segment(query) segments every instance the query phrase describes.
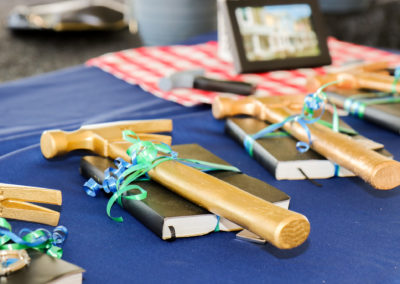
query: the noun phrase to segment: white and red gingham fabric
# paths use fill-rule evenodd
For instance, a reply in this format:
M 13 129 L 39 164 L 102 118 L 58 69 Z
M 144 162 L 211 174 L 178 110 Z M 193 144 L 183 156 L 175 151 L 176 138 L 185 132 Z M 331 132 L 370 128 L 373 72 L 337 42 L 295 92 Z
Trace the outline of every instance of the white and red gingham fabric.
M 88 60 L 86 64 L 90 66 L 95 66 L 131 84 L 137 84 L 145 90 L 161 98 L 187 106 L 191 106 L 202 103 L 211 104 L 214 98 L 221 93 L 191 89 L 177 88 L 167 92 L 161 91 L 158 87 L 158 80 L 176 71 L 204 68 L 207 76 L 219 79 L 240 80 L 255 83 L 257 87 L 256 95 L 277 95 L 306 93 L 305 83 L 308 76 L 325 73 L 328 66 L 316 68 L 310 68 L 249 74 L 235 74 L 233 65 L 218 58 L 217 53 L 217 42 L 211 41 L 203 44 L 150 47 L 143 47 L 110 53 Z M 340 41 L 333 38 L 328 38 L 328 45 L 332 61 L 332 66 L 338 66 L 350 61 L 361 60 L 369 62 L 374 61 L 388 61 L 392 66 L 400 65 L 400 55 L 373 48 Z

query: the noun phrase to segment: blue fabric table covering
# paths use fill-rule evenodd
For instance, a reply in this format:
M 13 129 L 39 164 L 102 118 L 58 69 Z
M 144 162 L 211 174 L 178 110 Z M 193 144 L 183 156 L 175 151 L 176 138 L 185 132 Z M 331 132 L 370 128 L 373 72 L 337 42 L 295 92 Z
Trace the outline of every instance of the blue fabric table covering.
M 400 283 L 400 188 L 389 191 L 377 191 L 358 178 L 333 178 L 319 181 L 324 187 L 319 188 L 307 181 L 277 181 L 263 168 L 245 153 L 244 149 L 224 133 L 224 122 L 213 119 L 209 105 L 188 108 L 157 98 L 98 69 L 81 66 L 0 85 L 0 182 L 60 189 L 63 194 L 60 223 L 68 228 L 69 235 L 64 247 L 64 259 L 85 268 L 84 283 Z M 79 173 L 79 164 L 82 153 L 75 153 L 52 160 L 46 160 L 41 154 L 39 144 L 41 132 L 48 129 L 74 130 L 85 124 L 131 119 L 149 119 L 154 118 L 173 118 L 173 144 L 198 143 L 239 168 L 245 173 L 268 182 L 292 196 L 290 208 L 307 216 L 311 224 L 311 233 L 306 243 L 296 249 L 285 251 L 277 249 L 270 245 L 259 245 L 237 240 L 234 233 L 219 232 L 200 237 L 181 239 L 171 242 L 163 241 L 117 205 L 112 212 L 115 216 L 123 215 L 125 222 L 115 223 L 105 215 L 107 199 L 102 193 L 97 199 L 87 196 L 81 188 L 85 180 Z M 400 136 L 358 119 L 350 117 L 345 120 L 362 134 L 384 144 L 387 149 L 394 154 L 395 159 L 400 160 Z M 40 227 L 53 228 L 37 224 L 18 221 L 10 221 L 15 232 L 24 227 L 32 229 Z

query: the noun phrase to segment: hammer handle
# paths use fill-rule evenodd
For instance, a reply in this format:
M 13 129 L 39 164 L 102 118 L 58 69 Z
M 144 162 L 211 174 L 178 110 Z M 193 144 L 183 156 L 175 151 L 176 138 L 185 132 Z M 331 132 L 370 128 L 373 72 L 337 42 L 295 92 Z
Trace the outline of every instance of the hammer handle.
M 393 86 L 396 92 L 400 92 L 400 84 L 398 83 L 394 86 L 393 85 L 394 81 L 394 77 L 392 76 L 382 74 L 368 73 L 360 73 L 354 75 L 355 86 L 358 88 L 362 88 L 376 90 L 386 92 L 392 92 Z
M 321 76 L 317 76 L 307 79 L 307 87 L 309 91 L 314 91 L 323 85 L 335 81 L 341 81 L 334 86 L 343 89 L 360 89 L 362 88 L 376 90 L 386 92 L 391 92 L 393 87 L 394 77 L 383 73 L 361 72 L 363 73 L 343 73 L 329 74 Z M 395 86 L 395 89 L 398 93 L 400 90 L 400 85 L 398 82 Z
M 150 171 L 149 174 L 152 179 L 185 198 L 215 214 L 223 217 L 249 230 L 268 241 L 277 247 L 283 249 L 289 249 L 300 245 L 307 239 L 310 229 L 310 225 L 306 217 L 298 213 L 282 208 L 246 192 L 234 186 L 219 179 L 176 161 L 167 161 L 160 164 Z
M 316 91 L 321 86 L 331 82 L 337 80 L 339 74 L 351 74 L 367 72 L 368 73 L 372 72 L 376 74 L 383 73 L 387 74 L 388 62 L 382 61 L 376 62 L 370 62 L 352 65 L 340 67 L 338 69 L 336 72 L 331 72 L 324 75 L 318 75 L 307 78 L 307 89 L 312 92 Z M 353 86 L 347 83 L 341 86 L 343 88 L 355 88 L 354 84 L 353 82 Z
M 253 93 L 255 89 L 255 86 L 251 84 L 246 82 L 236 81 L 227 81 L 219 80 L 208 78 L 201 76 L 199 76 L 194 79 L 193 88 L 198 89 L 210 91 L 222 92 L 239 94 L 244 95 L 249 95 Z
M 311 147 L 317 152 L 336 163 L 350 170 L 362 178 L 376 188 L 384 190 L 391 189 L 400 185 L 400 163 L 383 156 L 369 149 L 362 146 L 359 142 L 355 141 L 348 136 L 335 132 L 328 128 L 315 123 L 308 126 L 311 134 L 312 140 Z M 246 103 L 242 105 L 242 100 L 237 100 L 219 97 L 214 101 L 213 108 L 213 112 L 216 118 L 220 118 L 235 115 L 240 113 L 240 109 L 243 108 L 243 114 L 252 115 L 260 119 L 268 121 L 272 123 L 279 123 L 294 113 L 287 108 L 274 108 L 262 103 L 254 98 L 246 98 Z M 300 141 L 308 141 L 307 132 L 296 122 L 294 123 L 286 123 L 283 128 Z

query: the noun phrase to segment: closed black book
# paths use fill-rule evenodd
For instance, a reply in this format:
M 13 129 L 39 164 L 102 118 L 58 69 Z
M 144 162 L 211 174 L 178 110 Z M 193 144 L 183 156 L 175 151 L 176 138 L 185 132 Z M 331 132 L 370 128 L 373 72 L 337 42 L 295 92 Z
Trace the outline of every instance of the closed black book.
M 55 258 L 33 249 L 27 250 L 30 259 L 30 263 L 21 269 L 12 273 L 6 277 L 2 277 L 1 283 L 14 284 L 28 283 L 33 284 L 54 283 L 61 284 L 65 283 L 74 284 L 82 283 L 82 276 L 84 269 L 61 259 Z
M 261 138 L 254 141 L 253 146 L 253 157 L 264 167 L 278 180 L 316 179 L 329 178 L 335 176 L 354 176 L 354 174 L 345 168 L 335 166 L 335 164 L 311 149 L 303 153 L 299 152 L 296 147 L 297 140 L 290 136 L 274 136 L 266 138 Z M 225 129 L 228 134 L 244 147 L 244 141 L 248 135 L 252 135 L 269 126 L 266 122 L 253 118 L 248 117 L 244 118 L 241 117 L 237 118 L 231 118 L 227 119 Z M 360 135 L 353 135 L 352 137 L 364 146 L 375 150 L 384 155 L 391 157 L 390 153 L 383 149 L 383 145 L 375 142 Z M 342 121 L 340 125 L 348 130 L 353 130 L 346 124 Z
M 390 130 L 400 134 L 400 102 L 395 103 L 375 104 L 367 105 L 366 106 L 361 116 L 357 114 L 356 115 L 366 120 Z M 361 93 L 349 92 L 340 91 L 336 92 L 325 92 L 330 102 L 342 108 L 344 108 L 346 101 L 351 97 L 355 95 L 360 96 L 364 95 L 369 97 L 374 98 L 374 93 Z
M 131 200 L 122 198 L 122 206 L 141 222 L 155 233 L 161 238 L 165 240 L 174 238 L 198 236 L 210 233 L 217 229 L 223 231 L 230 231 L 241 230 L 241 227 L 224 218 L 218 218 L 213 214 L 185 199 L 161 185 L 151 180 L 149 181 L 139 181 L 135 183 L 147 191 L 147 198 L 143 200 Z M 288 195 L 272 186 L 262 181 L 244 174 L 226 171 L 208 172 L 218 178 L 263 199 L 288 209 L 290 198 Z M 94 156 L 84 156 L 81 161 L 81 174 L 86 177 L 91 177 L 100 184 L 104 179 L 104 170 L 110 167 L 115 167 L 114 163 L 110 159 Z M 196 144 L 186 144 L 184 145 L 176 145 L 171 148 L 177 152 L 180 158 L 187 158 L 228 165 L 228 163 Z

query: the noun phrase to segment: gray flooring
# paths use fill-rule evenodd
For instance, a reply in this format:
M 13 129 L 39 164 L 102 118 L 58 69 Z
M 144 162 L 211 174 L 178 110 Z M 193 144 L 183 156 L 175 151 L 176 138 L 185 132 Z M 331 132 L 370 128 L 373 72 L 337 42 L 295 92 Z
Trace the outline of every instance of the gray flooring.
M 0 82 L 8 81 L 17 79 L 84 63 L 88 59 L 105 53 L 140 46 L 140 41 L 137 36 L 131 34 L 127 29 L 115 32 L 81 32 L 77 33 L 35 32 L 22 32 L 14 33 L 7 29 L 6 22 L 9 11 L 18 4 L 29 3 L 34 3 L 55 2 L 50 0 L 32 1 L 34 0 L 0 0 Z
M 26 33 L 14 33 L 9 31 L 6 26 L 6 20 L 10 10 L 18 4 L 52 2 L 52 0 L 0 0 L 0 82 L 4 82 L 55 70 L 84 63 L 88 59 L 105 53 L 140 46 L 139 36 L 132 35 L 127 29 L 116 32 L 59 33 L 44 32 Z M 333 35 L 340 39 L 373 46 L 396 49 L 400 48 L 400 21 L 397 13 L 400 7 L 399 1 L 387 1 L 388 3 L 373 7 L 366 12 L 342 15 L 325 15 L 328 34 Z

